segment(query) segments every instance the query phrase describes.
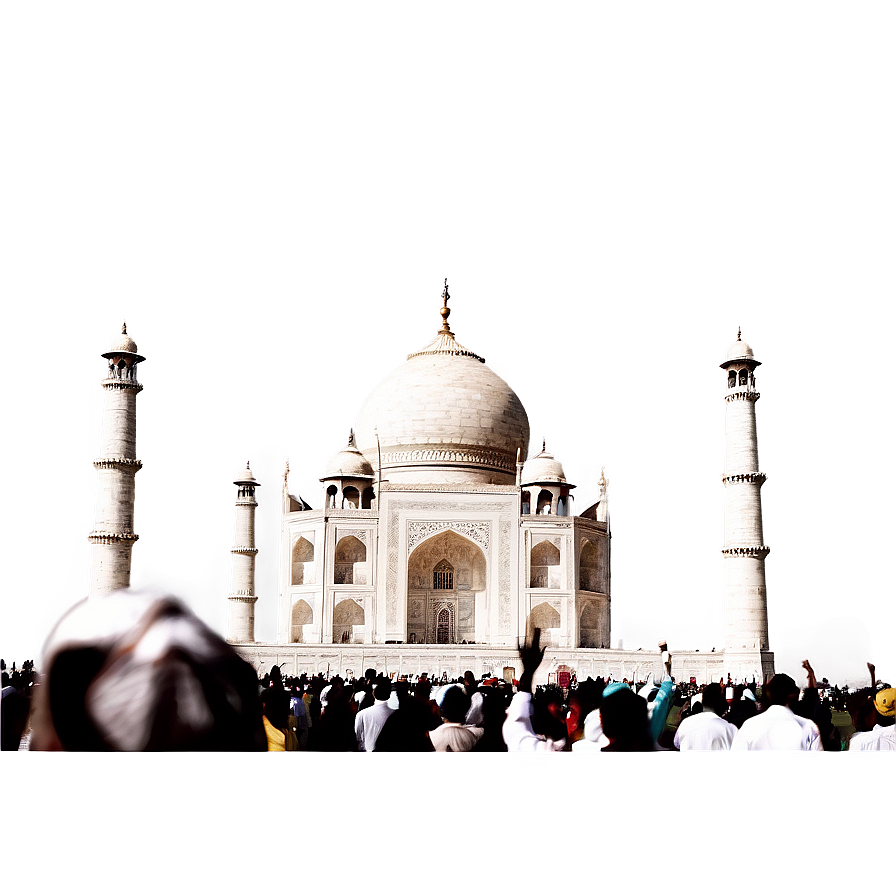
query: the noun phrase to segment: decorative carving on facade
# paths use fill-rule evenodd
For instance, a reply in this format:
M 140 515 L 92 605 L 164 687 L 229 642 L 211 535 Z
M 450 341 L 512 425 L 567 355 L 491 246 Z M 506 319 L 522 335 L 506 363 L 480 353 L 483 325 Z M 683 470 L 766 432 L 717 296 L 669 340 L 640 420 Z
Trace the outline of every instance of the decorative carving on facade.
M 365 529 L 346 529 L 338 528 L 336 534 L 336 540 L 338 544 L 338 541 L 345 537 L 355 537 L 366 546 L 368 545 L 368 534 L 369 530 Z
M 254 554 L 258 554 L 258 549 L 254 547 L 248 546 L 235 546 L 231 549 L 231 553 Z
M 499 579 L 498 626 L 500 635 L 509 635 L 511 631 L 511 550 L 510 546 L 511 536 L 511 525 L 508 519 L 502 518 L 500 524 L 499 553 Z
M 442 450 L 434 449 L 420 449 L 409 451 L 397 451 L 385 452 L 382 456 L 382 465 L 391 465 L 435 462 L 440 463 L 453 462 L 486 466 L 508 471 L 515 471 L 515 458 L 510 456 L 509 452 L 484 450 L 478 447 L 457 446 L 451 449 Z
M 462 521 L 408 521 L 408 544 L 407 551 L 409 556 L 418 544 L 433 533 L 447 529 L 451 529 L 475 542 L 487 553 L 489 549 L 490 526 L 487 521 L 474 522 Z

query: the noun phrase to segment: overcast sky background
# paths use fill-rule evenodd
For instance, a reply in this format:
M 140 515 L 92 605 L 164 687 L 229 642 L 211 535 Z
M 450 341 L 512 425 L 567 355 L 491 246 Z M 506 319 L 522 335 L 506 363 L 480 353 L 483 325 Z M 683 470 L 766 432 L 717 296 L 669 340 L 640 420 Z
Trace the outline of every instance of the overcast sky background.
M 8 663 L 36 657 L 51 626 L 87 590 L 103 397 L 104 352 L 125 319 L 141 353 L 135 529 L 132 584 L 170 588 L 220 632 L 226 620 L 237 471 L 249 460 L 259 482 L 256 639 L 275 640 L 281 480 L 288 457 L 291 490 L 319 508 L 326 460 L 343 446 L 369 391 L 439 330 L 442 278 L 450 280 L 452 331 L 516 391 L 530 416 L 532 455 L 545 439 L 573 483 L 579 513 L 596 500 L 601 467 L 606 467 L 612 514 L 612 641 L 628 647 L 721 648 L 724 634 L 723 504 L 725 355 L 740 326 L 758 359 L 758 423 L 771 643 L 778 669 L 800 678 L 803 657 L 831 681 L 864 683 L 869 659 L 893 682 L 892 367 L 896 180 L 891 7 L 871 3 L 842 12 L 834 4 L 672 5 L 410 5 L 131 5 L 83 3 L 55 7 L 5 6 L 1 31 L 0 276 L 4 306 L 4 581 L 1 653 Z

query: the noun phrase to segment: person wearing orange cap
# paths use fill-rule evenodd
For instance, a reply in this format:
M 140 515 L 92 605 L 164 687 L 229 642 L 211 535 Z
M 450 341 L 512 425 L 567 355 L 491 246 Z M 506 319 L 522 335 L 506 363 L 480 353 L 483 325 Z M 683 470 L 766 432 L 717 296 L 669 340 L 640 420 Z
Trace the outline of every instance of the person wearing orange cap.
M 871 731 L 865 732 L 859 732 L 853 735 L 849 743 L 849 750 L 892 751 L 896 750 L 896 728 L 893 723 L 896 719 L 896 689 L 889 687 L 877 691 L 873 702 L 877 717 L 876 723 Z

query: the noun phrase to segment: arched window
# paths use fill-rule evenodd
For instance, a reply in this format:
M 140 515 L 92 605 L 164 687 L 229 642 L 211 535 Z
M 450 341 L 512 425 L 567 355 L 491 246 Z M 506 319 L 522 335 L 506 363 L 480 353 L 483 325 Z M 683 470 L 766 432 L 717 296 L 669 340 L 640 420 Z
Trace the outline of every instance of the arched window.
M 581 550 L 579 566 L 579 589 L 594 592 L 603 592 L 607 589 L 604 586 L 600 550 L 592 541 L 586 541 Z
M 365 616 L 363 608 L 355 600 L 347 599 L 338 603 L 334 608 L 333 621 L 333 643 L 354 643 L 354 626 L 364 626 Z
M 442 560 L 433 568 L 433 589 L 438 590 L 454 590 L 454 570 L 451 564 L 446 560 Z
M 521 492 L 521 514 L 531 514 L 531 496 L 529 491 L 525 490 Z
M 334 584 L 366 584 L 364 572 L 363 567 L 366 561 L 366 546 L 356 536 L 345 536 L 338 541 L 334 559 Z
M 375 492 L 373 487 L 369 487 L 364 490 L 362 498 L 362 509 L 371 509 L 375 500 Z
M 292 574 L 291 581 L 292 585 L 314 584 L 314 545 L 304 537 L 300 537 L 294 545 L 292 556 Z
M 527 632 L 530 640 L 536 627 L 541 630 L 541 644 L 549 646 L 556 646 L 557 639 L 556 634 L 560 627 L 560 613 L 547 602 L 542 602 L 531 609 L 527 624 Z
M 581 613 L 579 627 L 579 646 L 583 648 L 599 648 L 603 646 L 601 642 L 601 616 L 597 601 L 587 601 Z
M 299 600 L 293 607 L 291 613 L 291 643 L 304 643 L 304 626 L 313 623 L 313 613 L 309 604 L 304 600 Z
M 326 491 L 326 508 L 335 508 L 335 503 L 336 497 L 338 490 L 335 485 L 329 485 Z
M 748 381 L 748 372 L 746 368 L 739 370 L 739 385 L 747 385 Z
M 735 387 L 737 383 L 737 374 L 735 370 L 731 369 L 728 375 L 728 387 L 731 388 Z
M 550 491 L 542 489 L 538 496 L 537 507 L 537 514 L 551 514 L 552 499 L 553 497 Z
M 360 497 L 358 489 L 350 486 L 343 490 L 343 508 L 348 509 L 358 509 L 360 506 Z
M 555 546 L 549 541 L 541 541 L 533 546 L 530 555 L 530 588 L 560 588 L 560 553 L 559 548 Z
M 451 643 L 451 615 L 448 607 L 443 607 L 438 611 L 436 619 L 436 643 L 441 644 Z

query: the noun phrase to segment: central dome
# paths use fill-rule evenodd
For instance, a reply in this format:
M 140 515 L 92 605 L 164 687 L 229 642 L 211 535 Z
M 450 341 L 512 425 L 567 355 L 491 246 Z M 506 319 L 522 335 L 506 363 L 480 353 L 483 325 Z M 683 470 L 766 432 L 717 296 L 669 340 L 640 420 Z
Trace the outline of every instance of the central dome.
M 460 345 L 448 328 L 447 282 L 442 307 L 443 326 L 433 341 L 423 349 L 412 354 L 369 395 L 360 412 L 355 430 L 357 444 L 376 471 L 380 455 L 383 479 L 393 483 L 454 483 L 515 484 L 517 451 L 522 459 L 528 454 L 529 426 L 527 414 L 520 400 L 507 383 L 487 367 L 482 358 Z

